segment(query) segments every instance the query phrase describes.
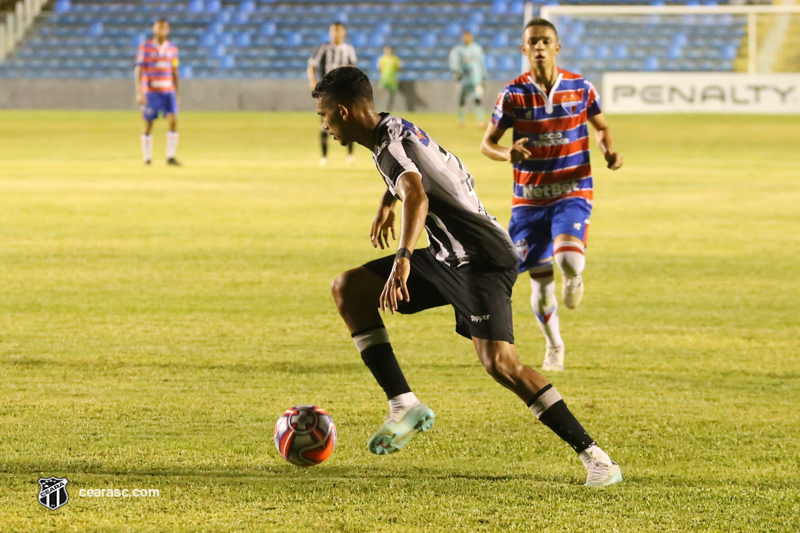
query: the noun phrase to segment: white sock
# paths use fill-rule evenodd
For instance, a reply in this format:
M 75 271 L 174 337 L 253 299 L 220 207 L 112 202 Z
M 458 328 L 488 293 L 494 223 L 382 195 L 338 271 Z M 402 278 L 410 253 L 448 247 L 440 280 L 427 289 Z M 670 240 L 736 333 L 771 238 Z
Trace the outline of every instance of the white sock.
M 578 455 L 585 466 L 593 460 L 603 464 L 609 465 L 613 464 L 610 458 L 597 444 L 593 444 Z
M 169 131 L 171 132 L 167 132 L 167 144 L 166 155 L 167 159 L 175 158 L 178 142 L 179 135 L 178 132 L 173 132 Z
M 585 247 L 583 243 L 570 241 L 562 241 L 554 246 L 554 252 L 555 260 L 561 270 L 567 278 L 572 278 L 580 276 L 585 267 Z
M 144 161 L 152 161 L 152 148 L 153 144 L 152 135 L 141 134 L 141 144 Z
M 402 411 L 420 402 L 419 401 L 413 392 L 408 392 L 389 399 L 390 410 L 392 415 Z
M 537 324 L 546 338 L 547 346 L 559 346 L 564 344 L 560 332 L 559 319 L 557 311 L 558 307 L 557 300 L 555 295 L 556 283 L 551 271 L 547 277 L 531 277 L 531 286 L 532 290 L 531 301 L 531 307 L 537 319 Z

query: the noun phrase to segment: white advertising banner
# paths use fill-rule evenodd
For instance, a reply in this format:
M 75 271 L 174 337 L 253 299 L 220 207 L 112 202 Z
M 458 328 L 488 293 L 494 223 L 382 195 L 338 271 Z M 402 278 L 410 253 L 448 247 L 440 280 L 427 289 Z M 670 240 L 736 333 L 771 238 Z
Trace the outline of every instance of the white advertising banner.
M 650 73 L 610 72 L 603 75 L 603 86 L 602 109 L 609 113 L 754 113 L 777 114 L 800 114 L 800 74 L 760 74 L 752 75 L 740 73 Z

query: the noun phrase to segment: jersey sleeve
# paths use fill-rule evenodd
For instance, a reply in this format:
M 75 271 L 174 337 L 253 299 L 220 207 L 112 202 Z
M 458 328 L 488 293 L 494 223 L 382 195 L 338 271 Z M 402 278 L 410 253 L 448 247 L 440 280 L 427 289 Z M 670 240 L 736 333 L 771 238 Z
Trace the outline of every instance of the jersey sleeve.
M 600 114 L 602 111 L 600 105 L 600 97 L 592 83 L 585 81 L 586 89 L 586 103 L 587 117 L 591 117 Z
M 513 109 L 511 103 L 508 91 L 509 90 L 505 89 L 499 94 L 492 116 L 492 123 L 499 129 L 506 130 L 513 127 L 514 121 Z
M 357 56 L 354 47 L 351 45 L 349 48 L 350 53 L 349 64 L 351 66 L 356 66 L 357 64 Z
M 377 160 L 378 168 L 386 181 L 392 194 L 397 195 L 396 189 L 398 182 L 403 175 L 409 172 L 414 172 L 421 175 L 418 167 L 413 158 L 414 149 L 410 140 L 402 138 L 389 143 L 387 147 L 382 151 Z
M 177 69 L 178 68 L 180 63 L 179 60 L 179 51 L 177 47 L 174 48 L 174 53 L 172 61 L 173 67 L 173 68 Z
M 317 48 L 308 60 L 308 66 L 316 68 L 320 65 L 321 59 L 324 53 L 325 45 L 319 45 Z
M 486 80 L 487 76 L 485 52 L 483 48 L 479 46 L 479 66 L 478 64 L 479 69 L 480 77 L 482 81 Z

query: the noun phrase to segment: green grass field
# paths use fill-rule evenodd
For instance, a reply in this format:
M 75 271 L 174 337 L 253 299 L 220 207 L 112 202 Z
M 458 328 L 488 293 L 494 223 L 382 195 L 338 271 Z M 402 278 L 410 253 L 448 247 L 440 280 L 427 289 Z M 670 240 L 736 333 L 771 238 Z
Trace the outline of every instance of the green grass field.
M 365 443 L 386 412 L 385 399 L 360 359 L 332 303 L 328 286 L 337 273 L 379 256 L 367 239 L 383 185 L 366 150 L 358 149 L 355 167 L 344 167 L 344 150 L 335 146 L 328 168 L 318 167 L 317 120 L 312 114 L 182 114 L 179 170 L 163 164 L 164 123 L 157 124 L 155 164 L 147 169 L 139 158 L 137 113 L 3 112 L 0 119 L 0 531 L 320 531 L 751 532 L 800 530 L 800 190 L 796 156 L 800 125 L 796 117 L 610 117 L 626 167 L 614 174 L 595 162 L 595 199 L 583 307 L 573 312 L 561 307 L 568 371 L 551 378 L 591 434 L 622 465 L 625 483 L 602 490 L 584 489 L 585 471 L 572 451 L 484 373 L 469 342 L 454 334 L 451 310 L 441 309 L 385 321 L 414 391 L 437 412 L 437 426 L 394 456 L 370 455 Z M 325 464 L 304 471 L 282 461 L 272 442 L 273 423 L 285 408 L 302 403 L 318 403 L 331 413 L 339 428 L 339 445 Z M 511 168 L 479 155 L 480 130 L 458 130 L 451 115 L 409 116 L 470 166 L 483 202 L 505 225 L 509 216 Z M 528 280 L 519 278 L 514 301 L 517 344 L 526 363 L 539 366 L 545 347 L 529 307 Z M 68 477 L 69 503 L 53 513 L 38 504 L 38 477 Z M 81 498 L 81 488 L 159 488 L 158 498 Z

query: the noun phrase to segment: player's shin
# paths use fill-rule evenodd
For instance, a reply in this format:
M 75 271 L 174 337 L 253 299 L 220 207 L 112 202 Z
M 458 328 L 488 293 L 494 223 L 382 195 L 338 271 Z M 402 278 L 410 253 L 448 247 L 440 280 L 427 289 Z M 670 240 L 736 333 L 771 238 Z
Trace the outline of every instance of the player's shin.
M 561 396 L 551 383 L 536 392 L 532 398 L 527 402 L 529 407 L 539 420 L 566 442 L 578 453 L 585 451 L 595 443 L 569 409 Z
M 531 299 L 531 305 L 533 312 L 536 316 L 538 325 L 546 339 L 547 346 L 560 346 L 564 344 L 560 333 L 557 299 L 555 295 L 556 283 L 551 271 L 542 276 L 532 275 L 531 280 L 531 286 L 532 290 Z
M 352 334 L 353 339 L 357 348 L 361 354 L 362 359 L 386 394 L 389 400 L 391 409 L 393 413 L 411 406 L 418 401 L 412 392 L 393 352 L 386 329 L 382 325 Z
M 176 156 L 177 148 L 178 144 L 179 136 L 178 132 L 174 131 L 167 132 L 167 136 L 166 155 L 167 159 L 174 159 Z
M 151 134 L 141 134 L 141 145 L 143 156 L 144 162 L 148 163 L 152 160 L 152 156 L 153 140 Z

